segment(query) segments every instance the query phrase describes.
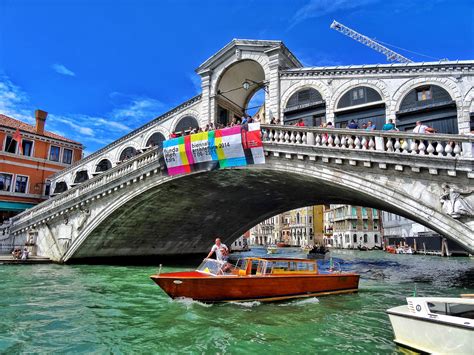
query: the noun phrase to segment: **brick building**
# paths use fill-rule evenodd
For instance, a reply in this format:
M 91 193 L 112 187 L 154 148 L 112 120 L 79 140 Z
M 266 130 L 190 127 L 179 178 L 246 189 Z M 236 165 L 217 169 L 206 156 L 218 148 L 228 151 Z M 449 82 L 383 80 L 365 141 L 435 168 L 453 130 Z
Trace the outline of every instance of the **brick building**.
M 0 113 L 0 223 L 8 219 L 14 215 L 46 199 L 50 195 L 48 177 L 57 172 L 69 167 L 72 163 L 81 159 L 83 148 L 82 144 L 45 130 L 45 124 L 47 116 L 47 111 L 35 110 L 36 125 L 34 126 L 4 115 Z

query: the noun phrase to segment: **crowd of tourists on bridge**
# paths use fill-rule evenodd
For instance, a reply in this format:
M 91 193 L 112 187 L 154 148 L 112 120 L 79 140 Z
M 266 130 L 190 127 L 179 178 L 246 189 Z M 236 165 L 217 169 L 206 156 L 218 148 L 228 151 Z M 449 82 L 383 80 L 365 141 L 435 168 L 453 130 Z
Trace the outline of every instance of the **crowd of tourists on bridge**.
M 176 131 L 170 134 L 169 139 L 196 133 L 211 131 L 224 128 L 231 127 L 238 125 L 244 125 L 250 123 L 260 123 L 261 121 L 259 114 L 254 115 L 256 116 L 244 115 L 240 119 L 235 117 L 227 124 L 217 123 L 215 125 L 212 123 L 206 124 L 205 128 L 199 127 L 189 127 L 188 130 Z M 367 131 L 373 131 L 377 130 L 377 126 L 370 120 L 359 125 L 359 123 L 352 119 L 345 128 L 350 129 L 361 129 Z M 435 129 L 424 124 L 420 121 L 417 121 L 412 133 L 428 134 L 437 133 Z M 382 126 L 381 131 L 399 131 L 395 124 L 394 120 L 390 119 Z M 334 128 L 333 123 L 330 122 L 320 124 L 319 128 Z M 293 126 L 302 127 L 307 126 L 301 117 Z M 276 125 L 282 124 L 280 120 L 274 117 L 272 117 L 269 124 Z
M 197 127 L 190 127 L 186 130 L 172 132 L 169 137 L 170 139 L 188 135 L 196 133 L 211 131 L 218 129 L 226 128 L 230 127 L 243 125 L 251 123 L 260 123 L 261 121 L 258 113 L 254 116 L 244 115 L 240 119 L 235 117 L 227 124 L 225 125 L 221 123 L 216 123 L 215 125 L 212 123 L 207 124 L 204 128 L 200 127 L 196 128 Z

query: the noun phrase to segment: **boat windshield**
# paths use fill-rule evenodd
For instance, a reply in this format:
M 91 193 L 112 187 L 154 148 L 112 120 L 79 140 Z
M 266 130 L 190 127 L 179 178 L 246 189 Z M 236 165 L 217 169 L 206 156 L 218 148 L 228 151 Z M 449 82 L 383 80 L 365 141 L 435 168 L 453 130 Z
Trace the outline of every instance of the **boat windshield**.
M 215 259 L 204 259 L 204 260 L 197 269 L 197 271 L 213 275 L 222 275 L 229 274 L 231 273 L 233 268 L 232 265 L 227 262 L 223 261 L 219 261 Z

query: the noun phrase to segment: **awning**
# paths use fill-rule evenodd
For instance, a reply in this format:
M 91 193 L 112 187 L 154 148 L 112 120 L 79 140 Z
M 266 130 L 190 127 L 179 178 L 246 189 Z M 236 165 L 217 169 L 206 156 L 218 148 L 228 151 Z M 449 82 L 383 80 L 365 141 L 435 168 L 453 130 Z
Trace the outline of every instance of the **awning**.
M 37 204 L 35 204 L 18 202 L 2 201 L 0 201 L 0 211 L 10 211 L 19 212 L 34 206 Z

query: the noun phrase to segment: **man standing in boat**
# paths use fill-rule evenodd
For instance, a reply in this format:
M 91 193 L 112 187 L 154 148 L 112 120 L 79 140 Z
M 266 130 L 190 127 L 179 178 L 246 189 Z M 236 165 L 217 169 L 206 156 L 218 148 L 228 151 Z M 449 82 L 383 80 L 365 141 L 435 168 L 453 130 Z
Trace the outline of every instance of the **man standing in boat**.
M 227 246 L 221 242 L 220 238 L 216 238 L 215 242 L 206 258 L 209 258 L 215 251 L 216 255 L 216 259 L 219 261 L 227 261 L 229 253 L 229 250 Z

